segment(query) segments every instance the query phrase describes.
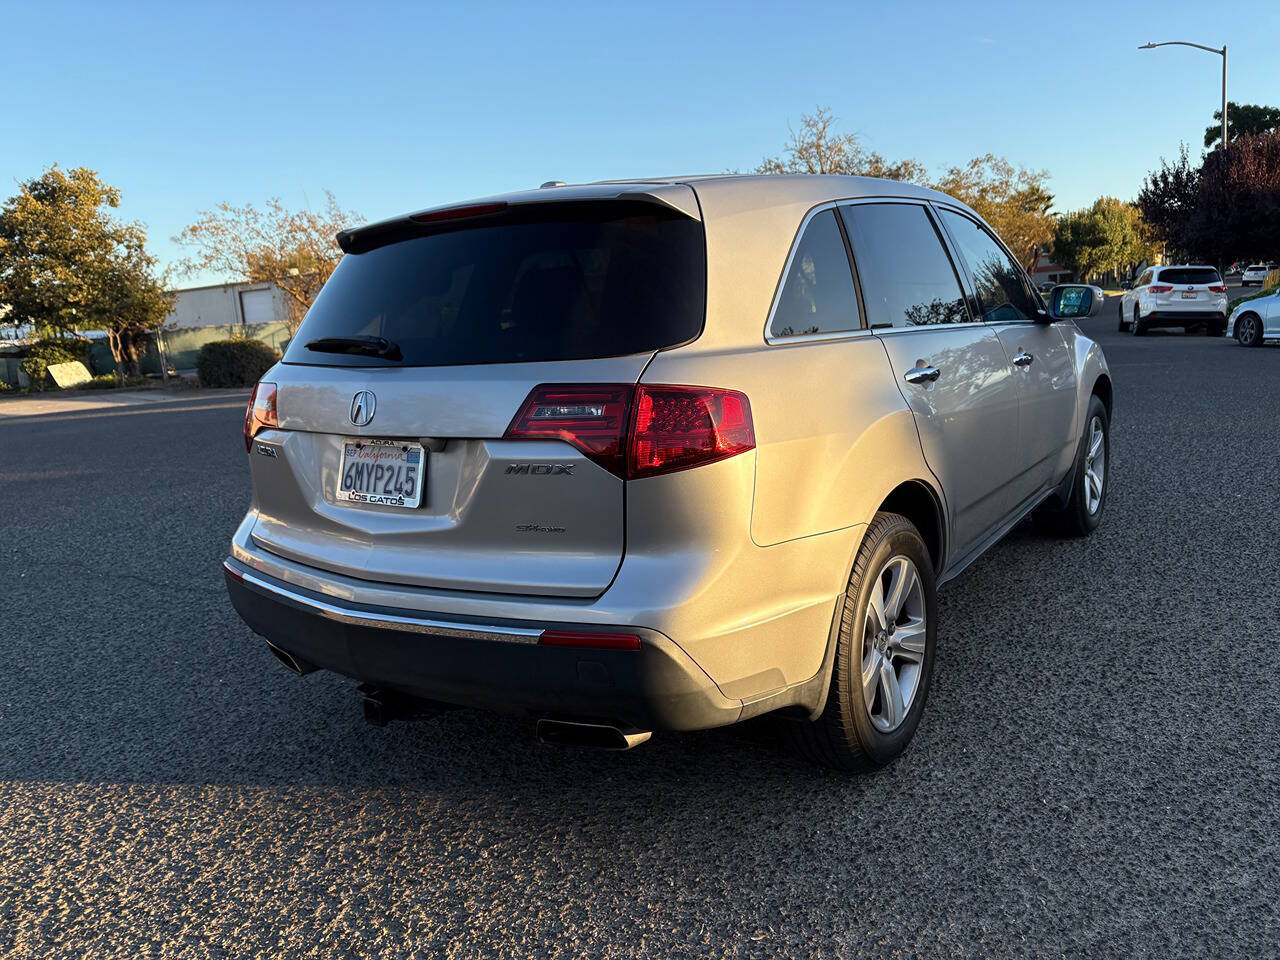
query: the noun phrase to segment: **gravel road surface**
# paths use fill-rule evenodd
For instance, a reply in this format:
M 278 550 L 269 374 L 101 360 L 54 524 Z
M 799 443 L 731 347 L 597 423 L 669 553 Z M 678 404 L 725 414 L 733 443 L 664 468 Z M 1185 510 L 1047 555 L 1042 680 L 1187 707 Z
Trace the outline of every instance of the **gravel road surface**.
M 1276 653 L 1280 548 L 1280 347 L 1251 350 L 1207 337 L 1117 335 L 1113 310 L 1085 324 L 1105 344 L 1117 384 L 1112 488 L 1103 527 L 1087 542 L 1055 542 L 1024 524 L 942 594 L 937 671 L 928 711 L 911 750 L 887 772 L 852 778 L 808 767 L 773 744 L 767 727 L 662 737 L 623 756 L 538 746 L 530 722 L 462 710 L 433 721 L 374 729 L 363 724 L 352 683 L 329 675 L 294 678 L 238 620 L 225 598 L 219 564 L 248 497 L 239 400 L 0 420 L 0 957 L 661 957 L 1276 956 L 1280 948 L 1280 692 Z

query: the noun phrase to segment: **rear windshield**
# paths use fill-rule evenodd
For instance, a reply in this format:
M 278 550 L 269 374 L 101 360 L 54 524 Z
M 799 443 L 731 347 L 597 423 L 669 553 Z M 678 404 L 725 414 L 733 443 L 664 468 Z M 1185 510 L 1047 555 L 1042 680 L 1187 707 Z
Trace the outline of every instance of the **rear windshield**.
M 1158 277 L 1159 282 L 1177 285 L 1200 284 L 1213 284 L 1220 283 L 1220 277 L 1217 269 L 1207 268 L 1171 268 L 1160 270 Z
M 340 366 L 424 366 L 588 359 L 647 352 L 688 342 L 701 334 L 705 309 L 705 243 L 702 223 L 648 202 L 611 201 L 517 206 L 503 216 L 465 223 L 451 229 L 406 227 L 391 242 L 344 257 L 311 307 L 286 353 L 284 362 Z M 380 337 L 399 347 L 400 360 L 357 353 L 332 353 L 306 347 L 321 338 Z

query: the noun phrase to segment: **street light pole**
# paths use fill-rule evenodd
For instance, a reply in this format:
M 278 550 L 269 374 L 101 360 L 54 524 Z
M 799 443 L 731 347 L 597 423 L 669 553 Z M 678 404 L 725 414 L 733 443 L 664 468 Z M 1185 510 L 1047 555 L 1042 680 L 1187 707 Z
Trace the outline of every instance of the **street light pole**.
M 1192 47 L 1222 56 L 1222 147 L 1225 151 L 1228 141 L 1227 102 L 1227 47 L 1225 43 L 1221 49 L 1196 43 L 1184 41 L 1167 41 L 1169 42 L 1153 43 L 1149 42 L 1137 48 L 1141 50 L 1155 48 L 1168 45 L 1182 45 Z

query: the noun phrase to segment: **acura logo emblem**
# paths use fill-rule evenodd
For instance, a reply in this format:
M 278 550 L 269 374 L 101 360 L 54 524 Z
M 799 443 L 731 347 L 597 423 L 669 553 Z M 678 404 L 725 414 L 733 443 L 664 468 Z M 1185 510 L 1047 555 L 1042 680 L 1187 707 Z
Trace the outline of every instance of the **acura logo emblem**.
M 376 407 L 376 398 L 372 392 L 367 390 L 356 393 L 353 398 L 350 409 L 350 420 L 356 426 L 361 427 L 370 423 L 374 416 Z

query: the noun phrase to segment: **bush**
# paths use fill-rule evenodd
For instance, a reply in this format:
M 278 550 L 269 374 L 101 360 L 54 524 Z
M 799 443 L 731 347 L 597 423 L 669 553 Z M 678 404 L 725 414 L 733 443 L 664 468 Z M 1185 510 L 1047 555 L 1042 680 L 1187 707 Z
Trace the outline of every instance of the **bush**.
M 250 339 L 234 339 L 207 343 L 200 348 L 196 362 L 200 384 L 206 387 L 241 387 L 254 385 L 279 358 L 279 353 L 261 341 Z
M 49 365 L 79 360 L 87 364 L 89 348 L 85 341 L 77 340 L 48 338 L 39 340 L 29 345 L 25 350 L 25 356 L 21 361 L 21 367 L 30 379 L 32 388 L 42 390 Z
M 113 373 L 95 375 L 90 381 L 76 385 L 75 389 L 115 389 L 121 385 L 117 374 Z M 142 375 L 131 375 L 124 378 L 124 387 L 130 387 L 147 386 L 155 384 L 154 380 Z

